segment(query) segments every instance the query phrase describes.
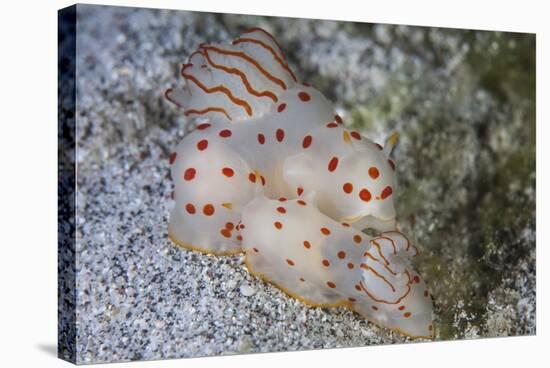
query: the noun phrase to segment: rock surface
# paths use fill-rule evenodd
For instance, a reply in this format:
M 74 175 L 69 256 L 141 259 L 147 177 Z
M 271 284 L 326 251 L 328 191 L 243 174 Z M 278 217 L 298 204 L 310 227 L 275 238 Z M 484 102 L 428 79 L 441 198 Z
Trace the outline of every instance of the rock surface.
M 162 97 L 164 89 L 182 81 L 178 78 L 179 66 L 201 41 L 228 41 L 250 26 L 260 26 L 272 32 L 280 41 L 296 73 L 335 102 L 345 122 L 380 143 L 393 129 L 400 133 L 400 142 L 394 153 L 398 172 L 397 209 L 400 228 L 414 239 L 421 252 L 414 266 L 424 277 L 434 298 L 437 340 L 535 334 L 535 35 L 216 14 L 78 5 L 77 48 L 77 137 L 78 187 L 76 264 L 78 363 L 88 363 L 389 344 L 407 342 L 407 338 L 377 327 L 347 310 L 310 308 L 247 273 L 241 256 L 217 257 L 179 249 L 169 241 L 166 234 L 172 184 L 168 176 L 168 156 L 192 123 Z

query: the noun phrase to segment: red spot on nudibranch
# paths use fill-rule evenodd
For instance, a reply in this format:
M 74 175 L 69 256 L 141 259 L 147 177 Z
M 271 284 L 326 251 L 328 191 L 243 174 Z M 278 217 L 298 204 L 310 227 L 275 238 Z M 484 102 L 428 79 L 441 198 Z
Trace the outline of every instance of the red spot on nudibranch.
M 302 200 L 297 200 L 297 203 L 303 206 L 307 205 L 306 204 L 306 202 Z
M 350 262 L 347 264 L 347 266 L 349 269 L 353 269 L 354 268 L 354 264 Z
M 375 144 L 378 148 L 379 150 L 383 150 L 383 148 L 380 144 L 376 143 Z
M 284 214 L 286 213 L 286 209 L 283 207 L 278 207 L 277 210 L 278 212 Z
M 362 290 L 359 284 L 357 284 L 356 283 L 355 288 L 357 291 L 361 291 Z
M 302 147 L 305 149 L 306 149 L 311 145 L 312 141 L 312 136 L 310 135 L 306 135 L 308 136 L 305 136 L 302 143 Z
M 256 174 L 254 173 L 250 173 L 248 177 L 248 178 L 250 182 L 255 183 L 256 181 Z
M 351 302 L 356 302 L 356 299 L 352 297 L 348 297 L 348 300 Z
M 322 262 L 323 266 L 328 267 L 330 266 L 330 262 L 326 259 L 323 259 Z
M 366 189 L 362 189 L 359 194 L 360 199 L 366 202 L 370 201 L 372 197 L 371 193 Z
M 299 280 L 302 282 L 303 282 L 306 280 L 302 277 L 301 276 Z
M 309 241 L 304 241 L 303 244 L 306 249 L 310 249 L 311 247 L 311 245 Z
M 310 100 L 311 98 L 309 94 L 306 92 L 302 91 L 298 93 L 298 96 L 301 101 L 306 102 Z
M 336 170 L 338 163 L 338 159 L 337 157 L 333 157 L 329 162 L 328 167 L 328 171 L 332 172 Z
M 374 306 L 371 307 L 371 308 L 376 311 L 378 310 L 378 307 Z
M 207 204 L 203 207 L 203 211 L 204 215 L 208 216 L 212 216 L 214 214 L 215 210 L 213 205 L 211 204 Z
M 353 186 L 352 184 L 348 182 L 343 185 L 343 191 L 348 194 L 352 192 L 353 190 Z
M 259 144 L 263 145 L 265 142 L 265 136 L 261 133 L 260 132 L 257 136 L 257 137 Z
M 350 134 L 353 138 L 357 140 L 361 140 L 361 136 L 359 132 L 355 131 L 351 131 Z
M 252 248 L 254 252 L 259 253 L 259 250 L 256 248 L 254 247 Z
M 400 306 L 398 309 L 401 311 L 405 309 L 405 306 Z
M 280 104 L 277 108 L 277 111 L 280 112 L 284 111 L 286 107 L 286 103 L 284 103 Z
M 177 154 L 178 153 L 174 152 L 170 154 L 169 160 L 169 164 L 171 165 L 175 162 L 177 155 Z
M 376 179 L 378 178 L 380 174 L 378 169 L 375 167 L 370 167 L 368 171 L 369 175 L 372 179 Z
M 279 128 L 276 132 L 276 138 L 278 142 L 282 142 L 284 138 L 285 134 L 284 130 Z
M 381 194 L 381 199 L 384 199 L 390 196 L 392 193 L 393 192 L 391 187 L 390 186 L 386 186 L 383 190 Z
M 281 222 L 277 221 L 275 223 L 274 221 L 274 226 L 278 229 L 280 230 L 283 226 Z
M 414 276 L 413 280 L 415 283 L 419 283 L 420 281 L 420 280 L 419 276 L 415 275 L 417 276 Z
M 342 119 L 339 115 L 335 115 L 335 119 L 336 123 L 341 124 L 343 123 Z
M 403 314 L 403 317 L 408 318 L 412 315 L 411 314 L 410 312 L 407 312 Z
M 350 224 L 345 222 L 342 222 L 341 225 L 345 227 L 350 227 Z
M 231 236 L 231 232 L 229 230 L 225 229 L 221 229 L 220 231 L 221 235 L 227 238 L 230 238 Z
M 287 259 L 286 261 L 290 266 L 294 266 L 295 264 L 291 259 Z
M 232 131 L 228 129 L 224 129 L 219 132 L 219 136 L 223 138 L 227 138 L 231 136 L 232 135 Z
M 338 124 L 334 122 L 331 122 L 327 124 L 326 127 L 330 128 L 334 128 L 338 126 Z
M 354 235 L 353 239 L 355 243 L 361 243 L 362 239 L 361 236 L 356 234 L 357 235 Z
M 329 229 L 325 227 L 322 227 L 320 230 L 322 234 L 327 236 L 331 234 L 329 233 L 331 233 Z
M 393 170 L 395 170 L 395 163 L 392 161 L 394 160 L 388 159 L 388 162 L 392 169 Z
M 287 199 L 284 197 L 280 197 L 279 200 L 281 202 L 285 202 Z
M 201 140 L 197 143 L 197 149 L 201 151 L 205 150 L 208 146 L 208 141 L 205 139 Z
M 232 222 L 228 222 L 225 224 L 225 228 L 229 230 L 230 231 L 234 229 L 234 224 Z
M 304 189 L 302 187 L 298 187 L 297 190 L 297 195 L 299 196 L 303 193 Z
M 188 181 L 193 180 L 196 174 L 196 169 L 192 168 L 189 168 L 185 170 L 184 175 L 184 180 Z
M 195 214 L 196 210 L 193 204 L 189 203 L 187 203 L 185 207 L 187 212 L 190 214 Z
M 203 124 L 199 124 L 197 127 L 198 130 L 203 130 L 211 126 L 211 124 L 207 123 L 201 123 Z
M 230 168 L 226 167 L 225 166 L 222 170 L 223 175 L 225 175 L 227 177 L 232 177 L 234 174 L 234 170 Z
M 336 286 L 334 282 L 329 281 L 328 283 L 327 281 L 327 286 L 331 288 L 336 288 Z
M 239 241 L 242 241 L 243 239 L 244 238 L 240 235 L 239 235 L 235 238 Z
M 346 253 L 343 251 L 339 251 L 337 255 L 338 255 L 338 258 L 343 259 L 346 257 Z
M 266 182 L 265 178 L 263 177 L 265 176 L 260 175 L 260 179 L 263 187 L 264 185 L 265 187 Z

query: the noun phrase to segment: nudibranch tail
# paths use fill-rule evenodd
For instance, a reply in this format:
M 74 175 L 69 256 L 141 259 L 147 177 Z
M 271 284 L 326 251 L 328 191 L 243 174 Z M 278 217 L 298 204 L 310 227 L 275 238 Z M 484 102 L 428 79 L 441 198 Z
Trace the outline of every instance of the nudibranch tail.
M 274 37 L 265 30 L 258 28 L 251 28 L 229 45 L 201 44 L 197 50 L 191 54 L 187 63 L 182 66 L 181 75 L 187 84 L 180 90 L 173 90 L 167 98 L 184 109 L 185 116 L 204 116 L 214 121 L 223 121 L 235 123 L 259 117 L 272 110 L 272 106 L 278 102 L 281 93 L 293 87 L 298 81 Z
M 357 311 L 383 326 L 399 331 L 412 337 L 418 337 L 431 338 L 433 333 L 432 318 L 432 302 L 425 284 L 420 277 L 410 266 L 410 258 L 419 254 L 416 246 L 410 242 L 408 238 L 400 232 L 396 231 L 385 232 L 369 241 L 371 247 L 365 251 L 361 266 L 363 271 L 362 278 L 359 284 L 361 289 L 367 296 L 366 303 L 359 303 Z
M 246 253 L 246 265 L 252 273 L 274 284 L 287 293 L 310 305 L 327 307 L 336 306 L 345 306 L 359 313 L 368 319 L 382 326 L 399 331 L 415 338 L 431 338 L 432 324 L 432 303 L 425 285 L 418 275 L 409 265 L 409 258 L 417 254 L 417 249 L 404 235 L 396 231 L 386 232 L 377 237 L 372 238 L 348 225 L 337 222 L 319 212 L 314 206 L 300 199 L 282 201 L 256 198 L 244 208 L 242 221 L 245 225 L 243 247 Z

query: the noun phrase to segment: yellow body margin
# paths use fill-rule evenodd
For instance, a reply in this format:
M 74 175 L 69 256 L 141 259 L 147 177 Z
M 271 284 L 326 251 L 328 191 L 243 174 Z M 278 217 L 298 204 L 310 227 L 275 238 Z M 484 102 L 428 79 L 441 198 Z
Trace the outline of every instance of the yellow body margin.
M 213 252 L 209 250 L 198 247 L 188 243 L 181 242 L 174 236 L 168 231 L 168 237 L 177 247 L 189 250 L 197 251 L 207 255 L 226 256 L 235 255 L 243 252 L 242 248 L 238 248 L 231 250 L 220 252 Z
M 209 255 L 224 256 L 235 255 L 240 253 L 244 253 L 244 262 L 248 272 L 252 275 L 262 280 L 275 286 L 289 296 L 300 301 L 309 307 L 328 308 L 344 307 L 349 309 L 358 314 L 372 323 L 381 327 L 401 334 L 413 340 L 420 339 L 434 340 L 435 328 L 432 332 L 432 336 L 412 336 L 396 328 L 390 328 L 372 320 L 356 311 L 353 307 L 352 303 L 346 300 L 343 300 L 336 303 L 318 303 L 312 302 L 303 297 L 295 294 L 258 272 L 254 271 L 248 259 L 246 251 L 240 248 L 233 250 L 222 252 L 214 252 L 197 247 L 187 243 L 184 243 L 178 240 L 168 231 L 168 238 L 178 247 L 188 250 L 197 251 Z

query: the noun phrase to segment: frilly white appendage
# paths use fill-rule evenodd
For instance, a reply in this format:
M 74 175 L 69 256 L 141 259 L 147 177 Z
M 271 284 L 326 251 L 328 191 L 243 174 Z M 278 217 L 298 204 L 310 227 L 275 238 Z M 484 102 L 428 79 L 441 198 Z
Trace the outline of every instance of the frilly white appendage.
M 235 123 L 262 116 L 278 103 L 280 94 L 295 87 L 297 79 L 287 62 L 278 43 L 270 34 L 259 28 L 252 28 L 228 45 L 202 44 L 189 58 L 188 62 L 181 67 L 181 74 L 187 84 L 181 89 L 169 90 L 168 97 L 184 109 L 186 115 L 203 115 L 214 121 L 228 121 Z

